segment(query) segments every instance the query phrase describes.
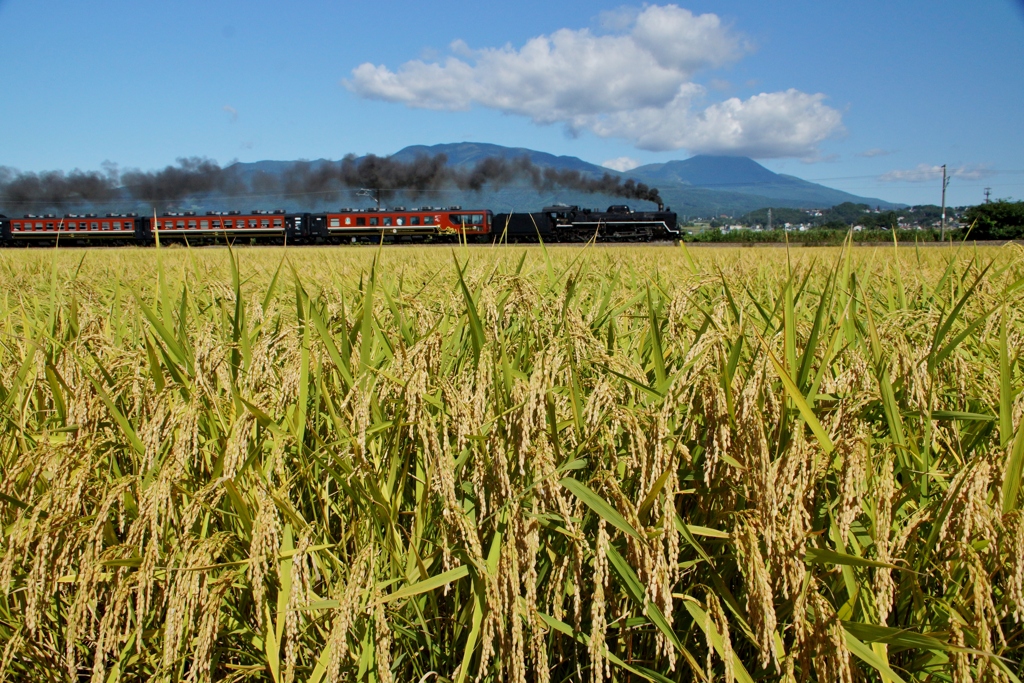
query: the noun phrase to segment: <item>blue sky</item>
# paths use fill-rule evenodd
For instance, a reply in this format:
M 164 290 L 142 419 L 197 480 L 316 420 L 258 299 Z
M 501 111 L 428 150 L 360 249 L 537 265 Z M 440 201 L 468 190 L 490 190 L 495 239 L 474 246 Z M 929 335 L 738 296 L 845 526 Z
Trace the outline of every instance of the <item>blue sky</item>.
M 206 156 L 224 164 L 235 160 L 339 158 L 349 152 L 387 155 L 407 146 L 468 140 L 527 147 L 624 168 L 707 153 L 750 154 L 772 169 L 862 195 L 909 203 L 939 203 L 938 165 L 947 164 L 951 174 L 948 204 L 979 203 L 987 186 L 995 197 L 1024 198 L 1024 8 L 1020 0 L 776 3 L 731 1 L 672 4 L 522 0 L 507 3 L 378 1 L 373 3 L 221 0 L 161 2 L 38 0 L 0 0 L 0 95 L 5 100 L 0 125 L 0 165 L 26 171 L 98 169 L 107 161 L 125 168 L 154 169 L 184 156 Z

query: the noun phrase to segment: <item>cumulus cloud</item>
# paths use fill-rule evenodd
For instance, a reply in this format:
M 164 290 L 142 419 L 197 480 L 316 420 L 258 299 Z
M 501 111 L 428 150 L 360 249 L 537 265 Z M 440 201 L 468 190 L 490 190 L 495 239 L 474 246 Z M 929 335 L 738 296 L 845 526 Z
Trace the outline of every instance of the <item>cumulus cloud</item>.
M 880 176 L 880 180 L 888 182 L 928 182 L 942 179 L 942 165 L 931 165 L 923 163 L 912 169 L 899 169 L 890 171 Z M 982 166 L 974 165 L 972 166 L 947 167 L 947 178 L 955 178 L 969 180 L 977 180 L 991 176 L 994 172 Z
M 776 157 L 814 157 L 821 142 L 843 131 L 840 113 L 824 104 L 825 96 L 791 90 L 756 95 L 747 99 L 732 98 L 707 105 L 708 89 L 694 80 L 698 73 L 734 63 L 750 50 L 747 41 L 713 14 L 696 15 L 675 5 L 650 5 L 601 15 L 607 34 L 596 34 L 588 30 L 563 29 L 531 39 L 521 47 L 473 49 L 463 41 L 452 43 L 452 56 L 436 61 L 412 60 L 394 69 L 364 62 L 342 83 L 361 97 L 401 103 L 411 107 L 440 110 L 466 110 L 478 105 L 529 118 L 537 124 L 564 124 L 572 135 L 587 131 L 602 137 L 625 138 L 641 149 L 662 151 L 686 148 L 691 152 Z
M 641 161 L 625 156 L 605 161 L 601 164 L 604 167 L 621 172 L 625 172 L 634 169 L 641 165 Z

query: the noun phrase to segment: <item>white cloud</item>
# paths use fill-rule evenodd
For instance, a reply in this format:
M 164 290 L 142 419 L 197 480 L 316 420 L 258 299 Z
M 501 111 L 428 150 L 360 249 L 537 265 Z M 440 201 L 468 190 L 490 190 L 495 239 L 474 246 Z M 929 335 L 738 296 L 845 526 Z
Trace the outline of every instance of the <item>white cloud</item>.
M 890 171 L 880 176 L 880 180 L 888 182 L 926 182 L 942 180 L 942 165 L 931 165 L 922 163 L 913 169 L 900 169 Z M 971 166 L 947 167 L 947 178 L 956 178 L 968 180 L 978 180 L 993 175 L 992 171 L 981 166 L 974 165 Z
M 842 131 L 841 114 L 824 104 L 824 95 L 803 93 L 796 90 L 759 94 L 745 100 L 733 98 L 703 107 L 708 91 L 693 80 L 698 73 L 734 62 L 750 49 L 744 38 L 725 26 L 715 14 L 696 15 L 674 5 L 649 5 L 602 15 L 602 24 L 612 32 L 601 36 L 586 30 L 563 29 L 531 39 L 521 47 L 471 49 L 464 41 L 452 42 L 452 55 L 441 61 L 410 60 L 393 71 L 386 66 L 363 63 L 343 83 L 359 96 L 437 110 L 466 110 L 478 105 L 529 118 L 537 124 L 563 123 L 573 135 L 588 130 L 601 137 L 625 138 L 641 149 L 660 150 L 686 149 L 695 153 L 721 153 L 761 157 L 815 157 L 818 144 Z
M 667 150 L 684 148 L 695 153 L 743 155 L 760 158 L 789 157 L 817 157 L 816 145 L 842 129 L 840 113 L 823 104 L 824 95 L 810 95 L 791 89 L 783 92 L 763 93 L 744 100 L 735 97 L 710 106 L 697 113 L 690 112 L 690 102 L 699 91 L 683 92 L 664 108 L 648 107 L 627 112 L 617 112 L 592 118 L 586 126 L 602 137 L 623 137 L 633 140 L 637 147 L 650 150 Z
M 626 156 L 625 156 L 605 161 L 601 164 L 604 167 L 621 172 L 625 172 L 633 169 L 641 165 L 641 161 Z
M 858 154 L 858 156 L 866 158 L 871 158 L 890 155 L 894 152 L 887 150 L 879 148 L 872 148 Z
M 238 114 L 237 110 L 233 107 L 229 105 L 224 105 L 222 109 L 228 114 L 230 123 L 234 123 L 238 121 Z

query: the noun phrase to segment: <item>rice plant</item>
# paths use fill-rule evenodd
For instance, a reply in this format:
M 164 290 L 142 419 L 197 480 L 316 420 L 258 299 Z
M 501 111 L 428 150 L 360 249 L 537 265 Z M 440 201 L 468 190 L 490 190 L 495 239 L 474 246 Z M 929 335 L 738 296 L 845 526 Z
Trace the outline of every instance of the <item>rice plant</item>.
M 13 681 L 531 681 L 1020 681 L 1024 640 L 1024 518 L 1021 483 L 1024 454 L 1024 249 L 972 246 L 691 251 L 684 248 L 469 248 L 35 250 L 0 252 L 0 676 Z

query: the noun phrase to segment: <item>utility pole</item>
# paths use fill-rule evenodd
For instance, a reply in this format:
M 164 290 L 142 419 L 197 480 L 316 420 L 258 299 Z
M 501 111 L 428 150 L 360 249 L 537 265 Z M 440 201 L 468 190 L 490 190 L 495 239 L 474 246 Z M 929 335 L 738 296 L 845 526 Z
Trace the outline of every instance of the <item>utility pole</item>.
M 768 207 L 768 231 L 772 231 L 772 209 Z
M 942 179 L 942 196 L 940 237 L 940 241 L 944 241 L 944 235 L 946 220 L 946 213 L 945 204 L 946 190 L 950 180 L 947 176 L 947 168 L 946 164 L 942 164 L 942 170 L 943 174 Z
M 991 189 L 990 187 L 986 187 L 984 190 L 985 198 L 985 202 L 986 204 L 990 203 L 990 199 Z

